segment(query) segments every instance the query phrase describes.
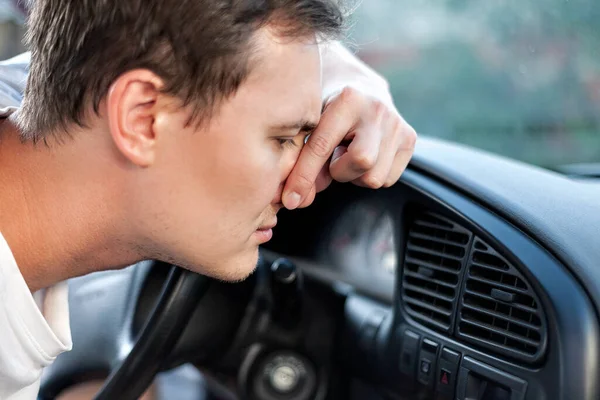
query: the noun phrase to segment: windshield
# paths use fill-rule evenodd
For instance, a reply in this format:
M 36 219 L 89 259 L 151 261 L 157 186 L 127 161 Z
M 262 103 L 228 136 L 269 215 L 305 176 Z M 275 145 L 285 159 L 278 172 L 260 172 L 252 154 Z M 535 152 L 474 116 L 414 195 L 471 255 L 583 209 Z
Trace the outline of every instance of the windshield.
M 347 43 L 359 56 L 388 79 L 399 110 L 421 136 L 432 136 L 466 144 L 538 165 L 551 168 L 566 164 L 600 162 L 600 0 L 364 0 L 358 3 L 352 0 L 356 6 Z M 0 60 L 22 52 L 23 17 L 14 0 L 0 0 Z
M 398 109 L 420 134 L 438 137 L 467 144 L 545 167 L 553 167 L 564 164 L 600 161 L 600 0 L 364 0 L 356 8 L 348 42 L 361 57 L 389 80 Z

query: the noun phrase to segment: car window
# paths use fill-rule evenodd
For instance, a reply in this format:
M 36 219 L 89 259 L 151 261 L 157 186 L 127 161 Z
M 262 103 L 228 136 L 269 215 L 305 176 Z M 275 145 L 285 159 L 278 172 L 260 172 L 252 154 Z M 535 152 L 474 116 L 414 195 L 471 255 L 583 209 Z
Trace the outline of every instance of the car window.
M 0 0 L 0 60 L 4 60 L 22 52 L 25 50 L 22 39 L 24 34 L 24 19 L 23 14 L 16 1 L 10 0 Z
M 354 52 L 388 79 L 399 110 L 421 135 L 437 137 L 470 145 L 538 165 L 551 168 L 561 165 L 600 162 L 600 25 L 600 0 L 364 0 L 356 3 L 346 42 Z M 0 0 L 0 59 L 5 59 L 23 51 L 23 14 L 14 0 Z
M 399 110 L 421 135 L 429 135 L 471 145 L 545 167 L 584 162 L 600 162 L 600 2 L 595 0 L 365 0 L 358 4 L 352 21 L 348 42 L 362 59 L 379 71 L 389 80 Z

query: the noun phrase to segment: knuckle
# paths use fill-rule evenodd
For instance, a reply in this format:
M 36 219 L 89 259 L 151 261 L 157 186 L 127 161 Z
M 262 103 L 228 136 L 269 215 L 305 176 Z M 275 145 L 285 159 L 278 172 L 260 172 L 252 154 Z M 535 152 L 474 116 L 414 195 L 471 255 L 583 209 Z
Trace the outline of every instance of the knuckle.
M 372 189 L 378 189 L 382 187 L 383 186 L 383 182 L 377 177 L 372 175 L 368 175 L 364 177 L 364 182 L 366 186 Z
M 405 137 L 405 146 L 409 149 L 413 149 L 415 148 L 418 137 L 417 133 L 416 132 L 413 127 L 408 127 L 405 131 L 404 135 Z
M 307 145 L 312 153 L 321 158 L 328 158 L 332 151 L 332 146 L 327 138 L 323 136 L 319 135 L 318 136 L 312 135 L 308 141 Z
M 377 119 L 382 119 L 385 115 L 387 111 L 387 106 L 382 102 L 378 100 L 374 100 L 371 104 L 371 111 L 373 116 Z
M 362 152 L 353 157 L 353 163 L 356 168 L 360 170 L 365 171 L 372 169 L 376 163 L 376 157 L 374 154 L 370 154 L 365 152 Z
M 400 136 L 402 132 L 403 122 L 403 120 L 397 115 L 395 115 L 393 120 L 392 127 L 393 130 L 396 135 Z
M 305 192 L 310 189 L 313 184 L 312 180 L 306 175 L 302 173 L 298 173 L 294 178 L 294 184 L 299 191 L 301 192 Z
M 386 181 L 383 186 L 385 188 L 389 188 L 395 185 L 397 182 L 399 178 L 400 177 L 395 178 L 397 177 L 391 178 L 393 177 L 389 177 Z
M 359 101 L 360 97 L 360 93 L 354 88 L 349 86 L 344 88 L 340 94 L 340 101 L 347 104 L 355 103 L 355 102 Z

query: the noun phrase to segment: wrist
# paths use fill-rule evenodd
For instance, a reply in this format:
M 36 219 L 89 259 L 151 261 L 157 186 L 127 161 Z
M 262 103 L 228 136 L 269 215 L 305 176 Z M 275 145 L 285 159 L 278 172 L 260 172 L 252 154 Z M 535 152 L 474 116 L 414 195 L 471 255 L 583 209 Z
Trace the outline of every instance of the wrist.
M 382 76 L 356 57 L 338 41 L 319 43 L 319 48 L 321 53 L 322 67 L 322 102 L 325 105 L 345 88 L 350 87 L 364 94 L 372 97 L 393 107 L 393 100 L 388 81 Z

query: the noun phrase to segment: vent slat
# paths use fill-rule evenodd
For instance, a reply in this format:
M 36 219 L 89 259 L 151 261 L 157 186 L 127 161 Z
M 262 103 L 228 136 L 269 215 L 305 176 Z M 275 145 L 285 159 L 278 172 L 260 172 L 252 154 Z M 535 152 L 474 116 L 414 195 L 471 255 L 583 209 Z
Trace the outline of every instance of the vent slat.
M 428 223 L 433 224 L 432 226 L 436 228 L 444 228 L 453 229 L 456 225 L 445 218 L 444 218 L 434 213 L 427 212 L 422 214 L 419 218 L 415 220 L 414 225 L 424 223 Z
M 482 313 L 495 318 L 499 318 L 512 324 L 519 325 L 523 327 L 537 332 L 542 332 L 539 326 L 531 324 L 526 322 L 509 316 L 504 314 L 473 306 L 468 304 L 464 304 L 462 308 L 467 308 L 474 311 Z
M 407 270 L 404 271 L 404 276 L 407 276 L 428 281 L 436 284 L 442 286 L 453 289 L 455 289 L 457 285 L 436 279 L 427 278 L 417 273 Z
M 436 237 L 426 234 L 413 231 L 411 231 L 409 236 L 414 237 L 423 240 L 427 240 L 453 246 L 463 247 L 465 243 L 451 240 L 438 237 Z
M 410 240 L 407 245 L 407 249 L 439 257 L 444 258 L 448 258 L 459 262 L 463 260 L 464 256 L 462 257 L 457 256 L 442 252 L 428 248 L 420 246 L 415 245 L 411 243 L 410 244 Z
M 499 272 L 506 273 L 507 270 L 500 267 L 482 263 L 480 262 L 471 262 L 471 265 L 477 267 L 485 269 L 496 272 Z
M 405 282 L 404 287 L 405 289 L 414 291 L 437 298 L 441 300 L 446 301 L 450 303 L 454 300 L 454 298 L 450 296 L 446 296 L 438 292 L 437 292 L 420 287 L 406 283 Z
M 500 352 L 504 351 L 505 347 L 504 343 L 500 343 L 488 339 L 484 339 L 477 335 L 461 332 L 461 337 L 484 345 L 488 348 L 498 350 L 496 351 Z M 517 342 L 522 345 L 521 348 L 514 348 L 511 350 L 512 354 L 522 358 L 526 358 L 530 357 L 531 349 L 535 349 L 536 346 L 532 346 Z
M 407 256 L 405 260 L 409 264 L 413 264 L 418 267 L 418 266 L 422 266 L 438 271 L 456 275 L 460 272 L 459 271 L 449 268 L 437 265 L 433 263 L 421 260 L 420 259 Z
M 538 310 L 533 308 L 529 307 L 516 303 L 512 303 L 511 302 L 510 307 L 516 308 L 529 313 L 536 314 L 538 313 Z M 490 301 L 496 302 L 497 300 L 487 295 L 467 289 L 465 292 L 471 295 L 477 296 Z
M 480 282 L 488 284 L 497 288 L 499 288 L 520 293 L 527 295 L 530 295 L 531 292 L 528 290 L 522 289 L 515 286 L 509 285 L 495 281 L 475 276 L 469 275 L 469 279 Z
M 434 222 L 427 221 L 421 220 L 417 220 L 413 223 L 417 226 L 422 226 L 435 229 L 438 230 L 448 232 L 457 232 L 454 227 L 450 224 L 443 223 L 446 224 L 443 226 Z
M 475 251 L 472 256 L 471 262 L 474 264 L 478 264 L 482 265 L 487 266 L 491 268 L 504 271 L 508 271 L 510 269 L 506 262 L 505 262 L 500 258 L 496 256 L 489 249 L 486 251 Z
M 534 341 L 513 333 L 509 331 L 499 329 L 491 325 L 469 319 L 463 319 L 462 322 L 487 330 L 491 332 L 520 342 L 527 345 L 531 346 L 538 347 L 540 343 L 538 341 Z
M 411 316 L 416 319 L 420 320 L 430 326 L 433 326 L 438 328 L 439 329 L 443 330 L 447 330 L 449 326 L 449 324 L 447 323 L 443 323 L 432 318 L 426 316 L 421 313 L 415 311 L 408 307 L 405 311 Z
M 449 317 L 452 315 L 452 311 L 447 310 L 443 309 L 422 301 L 406 296 L 404 296 L 404 301 L 418 306 L 434 312 L 444 316 Z

